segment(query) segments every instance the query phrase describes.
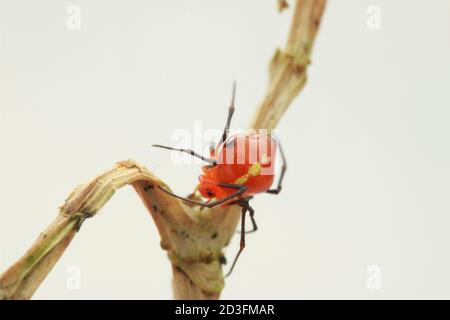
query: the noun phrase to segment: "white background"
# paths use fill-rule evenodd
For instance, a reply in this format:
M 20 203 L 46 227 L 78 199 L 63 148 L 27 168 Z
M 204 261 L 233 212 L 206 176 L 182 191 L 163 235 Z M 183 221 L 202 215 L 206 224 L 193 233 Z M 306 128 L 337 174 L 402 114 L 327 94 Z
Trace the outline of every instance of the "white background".
M 450 298 L 449 216 L 450 168 L 450 61 L 450 2 L 445 0 L 423 1 L 400 0 L 380 1 L 345 0 L 329 2 L 314 49 L 307 87 L 293 103 L 278 127 L 290 163 L 283 192 L 277 197 L 264 194 L 252 201 L 261 230 L 248 237 L 247 247 L 231 277 L 227 279 L 223 299 L 388 298 Z M 233 79 L 238 81 L 237 106 L 233 127 L 246 128 L 267 84 L 267 64 L 277 46 L 285 44 L 292 8 L 280 16 L 273 1 L 209 1 L 205 0 L 151 1 L 0 1 L 0 272 L 20 257 L 57 213 L 57 209 L 74 187 L 111 167 L 116 161 L 133 158 L 151 169 L 179 194 L 189 193 L 196 184 L 200 165 L 174 165 L 168 152 L 150 148 L 153 143 L 172 144 L 171 135 L 177 128 L 192 130 L 194 121 L 201 121 L 205 128 L 223 128 Z M 72 244 L 38 291 L 34 298 L 106 298 L 171 299 L 171 270 L 154 224 L 134 191 L 128 186 L 118 192 L 94 219 L 87 220 Z M 81 8 L 81 30 L 68 30 L 66 7 L 74 4 Z M 366 25 L 369 4 L 381 7 L 381 30 L 369 30 Z M 367 287 L 367 267 L 376 264 L 381 272 L 381 287 L 375 291 Z M 82 285 L 77 291 L 67 288 L 70 266 L 80 267 Z M 226 251 L 229 260 L 235 255 L 239 243 L 236 236 Z

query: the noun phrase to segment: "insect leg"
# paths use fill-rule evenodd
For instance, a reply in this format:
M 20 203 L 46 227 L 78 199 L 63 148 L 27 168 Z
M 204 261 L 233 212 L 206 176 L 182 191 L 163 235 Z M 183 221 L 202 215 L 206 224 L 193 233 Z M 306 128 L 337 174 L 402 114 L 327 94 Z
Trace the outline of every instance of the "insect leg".
M 241 206 L 242 207 L 247 206 L 247 211 L 248 209 L 249 214 L 252 224 L 252 230 L 248 231 L 246 231 L 246 234 L 252 233 L 257 231 L 258 229 L 258 227 L 255 220 L 254 215 L 255 212 L 253 208 L 249 205 L 249 200 L 253 197 L 248 197 L 250 198 L 241 199 L 234 201 L 236 202 L 232 202 L 229 204 L 237 204 Z M 236 232 L 238 233 L 242 232 L 240 230 Z
M 219 200 L 208 203 L 204 203 L 192 200 L 176 195 L 173 193 L 159 186 L 157 187 L 163 191 L 174 197 L 184 201 L 188 203 L 205 207 L 211 208 L 226 202 L 234 198 L 235 197 L 242 195 L 247 189 L 248 188 L 244 185 L 231 184 L 223 183 L 217 183 L 217 185 L 223 187 L 228 188 L 237 189 L 237 191 L 228 196 L 223 198 Z
M 241 225 L 241 229 L 240 246 L 239 250 L 237 254 L 234 259 L 233 263 L 230 269 L 226 275 L 227 278 L 232 272 L 240 255 L 245 247 L 245 219 L 246 213 L 248 209 L 248 204 L 247 202 L 247 206 L 243 206 L 242 208 Z
M 282 160 L 282 165 L 280 177 L 278 181 L 277 188 L 267 190 L 266 193 L 273 194 L 279 194 L 282 188 L 282 184 L 285 173 L 287 169 L 287 163 L 285 155 L 282 148 L 281 144 L 279 144 L 279 148 Z
M 257 231 L 258 229 L 258 227 L 255 220 L 254 215 L 255 212 L 253 208 L 249 205 L 248 208 L 249 214 L 252 224 L 252 230 L 245 232 L 248 233 L 252 233 Z
M 199 158 L 204 161 L 209 163 L 214 166 L 217 164 L 215 160 L 213 159 L 207 158 L 201 155 L 190 149 L 175 148 L 166 146 L 158 145 L 154 144 L 153 147 L 163 148 L 164 149 L 178 151 L 186 153 L 191 155 L 192 156 Z

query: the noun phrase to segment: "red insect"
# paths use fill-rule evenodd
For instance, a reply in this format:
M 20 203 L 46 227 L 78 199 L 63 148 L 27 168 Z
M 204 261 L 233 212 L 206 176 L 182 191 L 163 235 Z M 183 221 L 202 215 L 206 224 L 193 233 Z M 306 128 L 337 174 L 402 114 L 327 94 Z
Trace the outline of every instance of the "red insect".
M 230 123 L 234 112 L 235 88 L 234 84 L 231 104 L 229 108 L 228 117 L 223 134 L 217 145 L 211 147 L 209 159 L 189 149 L 174 148 L 160 145 L 153 146 L 187 153 L 210 164 L 203 167 L 203 173 L 199 178 L 197 189 L 201 196 L 205 198 L 205 202 L 196 201 L 176 195 L 160 187 L 160 189 L 173 196 L 189 203 L 209 208 L 221 205 L 221 206 L 238 205 L 242 207 L 240 248 L 227 275 L 230 275 L 239 257 L 245 246 L 245 234 L 256 231 L 257 227 L 254 217 L 254 209 L 249 205 L 249 201 L 255 194 L 264 193 L 278 194 L 281 190 L 282 183 L 287 167 L 285 156 L 281 147 L 270 134 L 263 132 L 258 133 L 240 134 L 229 136 Z M 275 162 L 277 147 L 279 148 L 282 160 L 282 167 L 276 189 L 271 189 L 275 174 Z M 248 211 L 254 230 L 245 232 L 245 218 Z

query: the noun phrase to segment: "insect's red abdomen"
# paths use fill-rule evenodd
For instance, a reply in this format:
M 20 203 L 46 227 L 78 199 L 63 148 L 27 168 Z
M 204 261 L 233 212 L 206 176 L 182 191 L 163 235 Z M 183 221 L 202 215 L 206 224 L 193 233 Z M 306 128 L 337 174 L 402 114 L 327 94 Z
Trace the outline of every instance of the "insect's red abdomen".
M 259 193 L 264 192 L 270 188 L 274 180 L 275 162 L 275 158 L 277 145 L 270 135 L 250 134 L 240 134 L 229 137 L 224 143 L 218 145 L 210 155 L 217 161 L 217 165 L 212 167 L 207 166 L 203 167 L 203 173 L 200 177 L 199 191 L 203 197 L 221 199 L 235 192 L 236 189 L 225 188 L 217 185 L 217 183 L 223 183 L 244 185 L 248 188 L 242 197 L 247 197 Z

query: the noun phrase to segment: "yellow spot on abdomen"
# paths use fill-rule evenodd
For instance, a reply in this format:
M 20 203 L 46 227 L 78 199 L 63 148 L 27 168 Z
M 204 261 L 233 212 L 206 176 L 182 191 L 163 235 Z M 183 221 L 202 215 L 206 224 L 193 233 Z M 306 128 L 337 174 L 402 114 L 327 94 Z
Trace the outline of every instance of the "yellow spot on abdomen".
M 261 170 L 261 164 L 258 162 L 256 162 L 256 163 L 250 166 L 247 173 L 235 180 L 234 183 L 235 184 L 241 185 L 247 182 L 250 177 L 256 176 L 260 174 Z

